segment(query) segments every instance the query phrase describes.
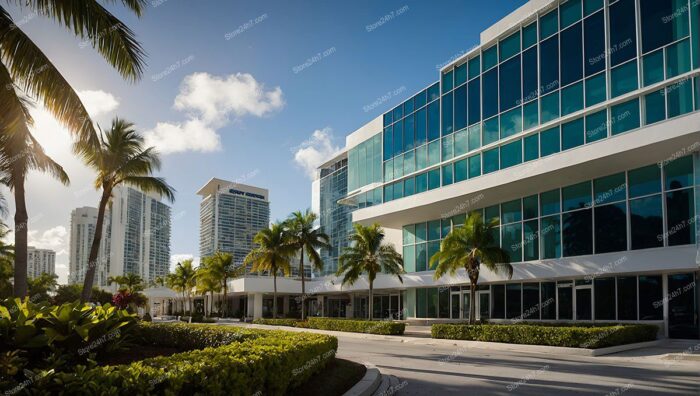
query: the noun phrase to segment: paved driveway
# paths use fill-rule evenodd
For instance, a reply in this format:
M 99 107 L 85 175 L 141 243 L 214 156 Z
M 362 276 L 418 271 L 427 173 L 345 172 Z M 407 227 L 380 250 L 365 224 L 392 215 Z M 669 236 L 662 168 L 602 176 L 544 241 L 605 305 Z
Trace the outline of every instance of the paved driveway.
M 618 396 L 674 394 L 700 396 L 700 362 L 661 360 L 655 354 L 636 351 L 601 357 L 568 356 L 475 349 L 461 349 L 457 346 L 404 343 L 396 341 L 371 340 L 339 336 L 339 357 L 376 366 L 384 373 L 397 376 L 403 385 L 397 395 L 568 395 L 573 394 Z

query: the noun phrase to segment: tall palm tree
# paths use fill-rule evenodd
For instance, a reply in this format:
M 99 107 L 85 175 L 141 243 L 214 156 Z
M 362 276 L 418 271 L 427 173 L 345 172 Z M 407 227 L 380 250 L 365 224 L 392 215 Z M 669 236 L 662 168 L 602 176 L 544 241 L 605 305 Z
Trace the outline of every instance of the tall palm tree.
M 88 113 L 76 92 L 51 61 L 12 18 L 4 7 L 0 5 L 0 88 L 0 110 L 0 132 L 9 145 L 1 154 L 5 163 L 12 163 L 16 155 L 26 156 L 21 147 L 31 146 L 30 152 L 36 152 L 41 148 L 28 131 L 31 119 L 27 110 L 25 94 L 35 99 L 75 136 L 84 142 L 95 138 L 96 132 Z M 98 51 L 108 63 L 129 81 L 137 81 L 142 76 L 145 54 L 132 31 L 122 22 L 108 11 L 96 0 L 82 1 L 38 0 L 14 1 L 6 0 L 8 4 L 17 4 L 36 15 L 44 17 L 63 26 Z M 27 249 L 27 216 L 24 198 L 23 167 L 17 164 L 15 171 L 2 176 L 10 183 L 17 202 L 15 222 L 20 225 L 15 232 L 17 255 L 15 259 L 15 296 L 23 297 L 26 293 Z M 139 17 L 147 4 L 146 0 L 120 0 L 125 7 Z M 45 163 L 44 166 L 28 165 L 24 170 L 36 169 L 55 173 L 54 164 Z M 114 0 L 105 0 L 101 3 L 114 3 Z M 64 178 L 59 174 L 59 180 Z
M 297 247 L 290 243 L 289 236 L 283 224 L 277 223 L 270 226 L 270 228 L 259 231 L 252 241 L 258 245 L 245 257 L 244 264 L 252 264 L 252 271 L 257 272 L 269 272 L 273 277 L 273 318 L 276 318 L 277 312 L 277 290 L 276 281 L 277 277 L 280 272 L 285 276 L 291 275 L 291 260 L 295 254 Z
M 46 154 L 41 146 L 31 134 L 28 127 L 32 120 L 26 107 L 24 107 L 20 116 L 21 121 L 12 127 L 4 128 L 4 122 L 0 122 L 0 182 L 10 188 L 14 196 L 15 203 L 14 230 L 15 259 L 13 295 L 23 297 L 27 295 L 28 215 L 26 201 L 25 180 L 30 171 L 40 171 L 50 175 L 65 185 L 69 184 L 69 178 L 63 168 Z
M 168 286 L 174 290 L 182 293 L 184 299 L 186 299 L 190 315 L 192 312 L 192 293 L 197 284 L 197 272 L 193 265 L 193 259 L 188 259 L 177 264 L 174 273 L 168 275 Z
M 205 306 L 205 314 L 210 317 L 212 313 L 214 305 L 214 293 L 217 293 L 221 291 L 221 284 L 215 273 L 210 271 L 208 263 L 204 262 L 197 268 L 196 289 L 198 293 L 204 296 L 208 293 L 210 293 L 209 313 L 207 315 Z
M 314 224 L 318 216 L 310 210 L 308 208 L 305 213 L 298 211 L 292 213 L 285 223 L 286 228 L 288 229 L 290 241 L 300 253 L 299 272 L 301 276 L 302 293 L 301 297 L 302 307 L 302 320 L 305 319 L 306 313 L 305 298 L 306 300 L 305 285 L 304 257 L 307 256 L 314 269 L 321 271 L 323 270 L 323 262 L 318 251 L 323 248 L 328 249 L 331 247 L 329 242 L 330 238 L 322 231 L 314 226 Z
M 508 278 L 512 278 L 513 268 L 510 264 L 510 258 L 509 253 L 498 246 L 494 237 L 494 230 L 498 225 L 498 219 L 494 219 L 485 224 L 480 213 L 473 212 L 468 217 L 465 224 L 454 228 L 441 243 L 440 250 L 429 259 L 431 268 L 435 267 L 434 279 L 438 279 L 447 274 L 454 276 L 458 270 L 464 268 L 470 280 L 470 311 L 469 320 L 470 324 L 475 324 L 475 301 L 479 275 L 482 266 L 494 272 L 507 274 Z
M 339 266 L 336 276 L 343 276 L 342 284 L 354 284 L 363 274 L 367 274 L 369 285 L 369 320 L 373 320 L 373 283 L 378 273 L 395 274 L 402 284 L 401 274 L 404 273 L 403 260 L 392 244 L 384 243 L 385 233 L 378 223 L 369 226 L 363 226 L 359 224 L 354 224 L 354 231 L 350 237 L 351 245 L 345 248 L 339 259 Z
M 178 293 L 182 296 L 183 302 L 184 307 L 184 302 L 186 298 L 185 295 L 185 284 L 184 280 L 175 273 L 168 273 L 165 278 L 165 285 L 169 288 Z
M 102 190 L 93 240 L 90 251 L 87 271 L 85 275 L 83 292 L 81 297 L 82 301 L 88 301 L 91 293 L 95 275 L 100 244 L 102 237 L 104 217 L 107 206 L 110 201 L 114 188 L 122 184 L 133 186 L 144 192 L 155 192 L 174 202 L 174 189 L 161 178 L 152 176 L 153 171 L 160 169 L 160 156 L 154 147 L 144 148 L 144 138 L 133 129 L 133 124 L 118 118 L 112 121 L 111 129 L 100 135 L 99 142 L 78 143 L 85 163 L 97 173 L 95 187 Z
M 227 290 L 228 292 L 228 280 L 242 276 L 245 272 L 245 265 L 236 266 L 233 260 L 233 256 L 229 253 L 217 251 L 214 255 L 204 258 L 204 262 L 207 269 L 208 275 L 215 279 L 220 283 L 223 294 L 223 301 L 221 306 L 222 314 L 225 318 L 229 314 L 228 309 Z
M 143 279 L 139 275 L 131 273 L 128 273 L 122 276 L 109 277 L 107 281 L 109 285 L 116 283 L 120 288 L 124 287 L 122 288 L 130 293 L 134 293 L 138 292 L 143 291 L 145 287 Z

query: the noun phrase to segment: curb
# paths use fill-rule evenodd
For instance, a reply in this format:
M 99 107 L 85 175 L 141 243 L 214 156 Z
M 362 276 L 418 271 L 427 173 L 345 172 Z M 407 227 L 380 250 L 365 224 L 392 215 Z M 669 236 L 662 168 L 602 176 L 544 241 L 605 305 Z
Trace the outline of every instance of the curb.
M 363 378 L 342 396 L 369 396 L 373 394 L 377 389 L 381 383 L 382 379 L 382 375 L 377 368 L 371 368 L 367 367 L 367 370 Z

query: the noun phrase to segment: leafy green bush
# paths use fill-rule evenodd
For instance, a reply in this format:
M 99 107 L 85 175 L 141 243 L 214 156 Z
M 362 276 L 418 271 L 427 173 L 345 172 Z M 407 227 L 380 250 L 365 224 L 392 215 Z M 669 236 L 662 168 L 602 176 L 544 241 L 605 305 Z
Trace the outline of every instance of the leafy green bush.
M 308 318 L 308 325 L 310 328 L 326 330 L 340 331 L 386 335 L 402 335 L 405 330 L 405 323 L 386 321 L 379 321 L 357 320 L 324 318 Z
M 502 324 L 474 325 L 452 324 L 433 324 L 431 330 L 432 338 L 508 343 L 583 348 L 594 349 L 626 344 L 656 340 L 659 328 L 654 325 L 637 324 L 629 325 L 617 325 L 607 324 L 600 326 L 589 326 L 539 325 L 528 323 L 526 324 Z
M 69 372 L 59 372 L 52 375 L 50 381 L 42 381 L 32 384 L 32 390 L 38 393 L 55 394 L 101 394 L 124 395 L 144 394 L 175 395 L 204 394 L 249 395 L 253 394 L 272 395 L 281 395 L 305 382 L 312 376 L 323 369 L 328 361 L 332 359 L 337 349 L 337 338 L 318 334 L 257 330 L 228 327 L 198 325 L 141 323 L 134 329 L 140 340 L 156 346 L 176 344 L 180 346 L 204 348 L 176 354 L 171 356 L 151 358 L 125 365 L 96 367 L 90 369 L 80 366 Z
M 277 326 L 285 326 L 296 327 L 302 321 L 297 319 L 290 319 L 286 318 L 278 319 L 266 319 L 260 318 L 253 321 L 254 324 L 268 325 Z

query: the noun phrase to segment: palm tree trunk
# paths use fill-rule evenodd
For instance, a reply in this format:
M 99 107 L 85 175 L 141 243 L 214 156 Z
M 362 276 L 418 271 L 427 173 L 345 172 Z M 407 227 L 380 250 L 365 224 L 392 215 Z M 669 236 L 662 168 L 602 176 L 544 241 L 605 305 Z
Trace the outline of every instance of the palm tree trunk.
M 474 277 L 475 271 L 471 271 L 467 270 L 467 273 L 470 274 L 469 276 L 471 284 L 470 287 L 470 311 L 469 324 L 475 324 L 475 318 L 476 314 L 475 309 L 476 305 L 476 301 L 478 277 L 478 271 Z
M 370 280 L 369 285 L 369 305 L 368 303 L 369 308 L 368 315 L 370 321 L 374 320 L 373 319 L 373 281 Z
M 274 288 L 273 297 L 273 319 L 276 319 L 277 309 L 277 293 L 276 280 L 277 278 L 276 271 L 273 275 L 273 284 Z
M 81 302 L 88 302 L 91 296 L 97 264 L 97 259 L 99 252 L 102 235 L 105 213 L 108 202 L 111 195 L 111 191 L 103 187 L 103 193 L 100 200 L 94 236 L 88 260 L 88 267 L 85 276 L 82 293 L 81 294 Z
M 14 237 L 15 249 L 14 282 L 14 288 L 13 292 L 15 297 L 24 298 L 27 294 L 27 263 L 28 217 L 25 199 L 25 193 L 24 178 L 13 170 L 15 180 L 14 193 L 16 210 L 14 218 L 15 226 L 15 233 Z
M 305 301 L 306 297 L 305 292 L 305 282 L 304 259 L 304 250 L 302 246 L 301 252 L 300 263 L 301 281 L 302 289 L 301 302 L 302 306 L 301 315 L 301 320 L 303 321 L 305 320 L 306 312 Z

